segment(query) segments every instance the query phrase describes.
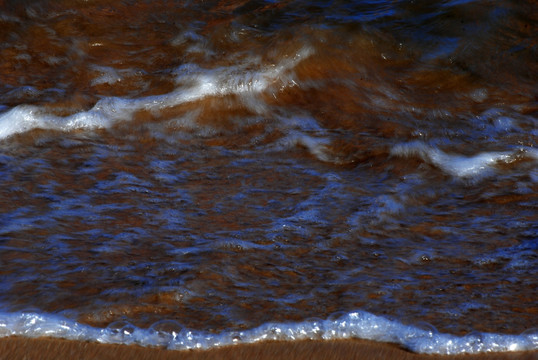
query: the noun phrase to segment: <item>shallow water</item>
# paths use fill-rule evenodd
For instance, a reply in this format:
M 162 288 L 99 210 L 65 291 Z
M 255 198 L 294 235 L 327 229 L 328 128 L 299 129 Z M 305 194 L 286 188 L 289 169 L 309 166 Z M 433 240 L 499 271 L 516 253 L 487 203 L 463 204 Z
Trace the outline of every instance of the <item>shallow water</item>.
M 538 348 L 537 325 L 538 152 L 537 17 L 533 1 L 402 1 L 201 1 L 65 1 L 0 1 L 0 310 L 0 334 L 53 335 L 178 348 L 255 341 L 300 327 L 313 338 L 360 337 L 397 342 L 416 351 L 445 353 Z M 381 335 L 369 330 L 371 326 L 384 329 Z M 418 346 L 417 337 L 431 342 Z

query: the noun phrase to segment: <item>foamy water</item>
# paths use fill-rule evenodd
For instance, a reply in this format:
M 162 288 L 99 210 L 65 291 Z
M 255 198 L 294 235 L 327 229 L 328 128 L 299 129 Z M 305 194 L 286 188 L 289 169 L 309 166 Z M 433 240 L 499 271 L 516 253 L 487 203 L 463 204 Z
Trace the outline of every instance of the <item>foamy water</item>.
M 520 335 L 506 335 L 475 332 L 462 337 L 439 333 L 430 326 L 417 327 L 407 325 L 362 311 L 358 311 L 324 320 L 319 319 L 293 323 L 267 323 L 257 328 L 241 331 L 225 332 L 214 334 L 183 328 L 178 322 L 167 320 L 155 323 L 149 329 L 141 329 L 125 321 L 114 322 L 104 329 L 95 328 L 53 315 L 32 313 L 12 313 L 0 315 L 0 336 L 14 335 L 32 337 L 48 336 L 73 340 L 92 341 L 115 344 L 135 344 L 143 346 L 161 347 L 173 350 L 203 349 L 268 341 L 325 340 L 351 339 L 355 338 L 394 343 L 415 352 L 447 355 L 451 354 L 491 352 L 522 351 L 535 350 L 538 345 L 538 329 L 529 330 Z
M 358 1 L 335 4 L 296 1 L 274 2 L 80 2 L 0 2 L 0 289 L 0 335 L 47 336 L 178 349 L 203 348 L 269 340 L 362 338 L 396 343 L 414 352 L 446 354 L 537 350 L 537 205 L 538 175 L 535 23 L 532 2 L 443 1 L 424 4 Z

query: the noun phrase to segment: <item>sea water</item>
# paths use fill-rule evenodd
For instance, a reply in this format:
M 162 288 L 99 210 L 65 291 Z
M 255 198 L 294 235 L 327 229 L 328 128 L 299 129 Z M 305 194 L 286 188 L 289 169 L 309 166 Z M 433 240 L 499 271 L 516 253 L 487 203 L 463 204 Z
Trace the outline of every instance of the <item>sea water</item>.
M 536 5 L 531 1 L 257 1 L 4 1 L 0 8 L 0 335 L 45 336 L 182 349 L 203 348 L 268 340 L 363 338 L 396 343 L 415 352 L 448 354 L 537 349 L 538 182 Z

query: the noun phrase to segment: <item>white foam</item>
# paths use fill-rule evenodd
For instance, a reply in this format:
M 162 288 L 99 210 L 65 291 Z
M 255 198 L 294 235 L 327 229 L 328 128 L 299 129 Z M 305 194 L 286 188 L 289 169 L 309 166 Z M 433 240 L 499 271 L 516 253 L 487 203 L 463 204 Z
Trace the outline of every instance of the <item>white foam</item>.
M 189 94 L 185 99 L 188 101 L 196 100 L 208 96 L 222 96 L 232 94 L 240 95 L 251 94 L 257 94 L 267 90 L 270 87 L 274 87 L 276 91 L 284 87 L 297 85 L 292 75 L 291 71 L 298 63 L 312 54 L 312 50 L 307 47 L 300 49 L 293 57 L 283 59 L 280 63 L 267 66 L 258 66 L 259 60 L 255 59 L 251 59 L 247 62 L 230 67 L 222 67 L 214 69 L 204 69 L 194 64 L 186 64 L 182 65 L 175 70 L 176 82 L 181 85 L 178 92 L 166 101 L 170 101 L 175 105 L 184 101 L 183 97 L 185 95 L 183 90 L 186 86 L 189 90 Z M 253 66 L 260 68 L 254 71 L 250 70 Z
M 466 156 L 446 153 L 434 147 L 418 141 L 394 146 L 391 150 L 391 155 L 396 156 L 417 156 L 441 169 L 452 176 L 463 178 L 474 178 L 486 175 L 493 170 L 495 165 L 499 163 L 509 163 L 515 161 L 522 152 L 532 158 L 534 155 L 534 149 L 518 149 L 517 151 L 505 152 L 484 152 L 471 156 Z
M 292 133 L 280 140 L 277 144 L 284 148 L 292 148 L 296 146 L 302 146 L 306 148 L 310 153 L 320 160 L 326 162 L 334 162 L 329 152 L 327 147 L 330 142 L 327 138 L 321 137 L 314 137 L 298 132 L 292 132 Z
M 0 139 L 10 136 L 14 134 L 27 131 L 39 127 L 43 122 L 37 114 L 39 111 L 39 107 L 23 105 L 22 106 L 18 106 L 0 115 Z
M 112 85 L 123 80 L 123 76 L 115 69 L 111 67 L 97 66 L 93 66 L 92 69 L 99 73 L 99 76 L 91 80 L 91 85 L 95 85 L 106 84 Z
M 137 111 L 144 110 L 157 113 L 163 109 L 202 99 L 209 96 L 239 95 L 246 106 L 257 113 L 263 113 L 266 109 L 263 100 L 251 98 L 271 88 L 275 91 L 285 86 L 295 86 L 292 70 L 298 63 L 311 54 L 310 48 L 303 48 L 295 56 L 282 60 L 279 64 L 264 66 L 256 65 L 256 60 L 233 66 L 214 69 L 203 69 L 195 65 L 189 64 L 179 67 L 174 73 L 179 87 L 168 94 L 131 99 L 127 99 L 115 97 L 105 97 L 98 101 L 90 110 L 81 112 L 65 117 L 56 116 L 49 113 L 43 107 L 20 105 L 0 114 L 0 139 L 35 129 L 48 129 L 66 131 L 83 128 L 88 129 L 109 127 L 119 121 L 129 121 Z M 95 84 L 116 82 L 120 78 L 110 69 L 98 68 L 105 76 L 95 79 Z M 250 70 L 253 66 L 257 70 Z
M 416 326 L 408 325 L 363 311 L 356 311 L 324 320 L 316 319 L 292 323 L 267 323 L 255 328 L 243 331 L 226 331 L 216 334 L 188 329 L 174 320 L 162 320 L 145 329 L 139 328 L 126 321 L 114 322 L 106 328 L 95 328 L 57 315 L 41 314 L 33 312 L 11 313 L 0 313 L 0 337 L 19 335 L 33 338 L 44 336 L 77 340 L 119 344 L 137 344 L 143 346 L 158 346 L 176 350 L 197 349 L 206 349 L 237 344 L 273 340 L 287 341 L 306 340 L 329 340 L 354 338 L 395 343 L 414 352 L 434 354 L 451 354 L 493 352 L 530 351 L 538 349 L 538 329 L 530 329 L 520 335 L 509 335 L 474 332 L 462 337 L 449 334 L 438 333 L 432 326 Z
M 66 131 L 83 128 L 90 129 L 110 126 L 110 118 L 106 112 L 94 107 L 91 111 L 78 113 L 65 117 L 61 117 L 48 114 L 41 108 L 36 106 L 20 105 L 0 115 L 0 139 L 6 138 L 15 134 L 21 133 L 35 129 L 46 129 Z

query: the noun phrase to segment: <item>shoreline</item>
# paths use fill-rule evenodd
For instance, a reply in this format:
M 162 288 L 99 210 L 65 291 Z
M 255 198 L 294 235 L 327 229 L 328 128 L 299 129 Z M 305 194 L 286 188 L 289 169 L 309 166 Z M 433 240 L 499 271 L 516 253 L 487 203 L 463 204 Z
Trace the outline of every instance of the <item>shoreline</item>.
M 320 341 L 308 340 L 285 342 L 274 341 L 228 346 L 207 350 L 188 350 L 180 351 L 130 345 L 104 344 L 91 342 L 53 338 L 28 338 L 16 336 L 0 337 L 0 360 L 35 359 L 49 360 L 48 359 L 110 360 L 135 359 L 139 360 L 152 359 L 160 360 L 183 359 L 187 360 L 226 359 L 248 359 L 267 360 L 271 359 L 304 360 L 372 359 L 433 360 L 465 359 L 470 360 L 529 360 L 538 358 L 538 351 L 492 353 L 447 355 L 433 355 L 412 353 L 393 344 L 357 339 Z

